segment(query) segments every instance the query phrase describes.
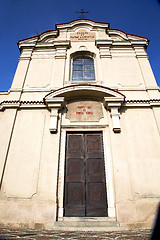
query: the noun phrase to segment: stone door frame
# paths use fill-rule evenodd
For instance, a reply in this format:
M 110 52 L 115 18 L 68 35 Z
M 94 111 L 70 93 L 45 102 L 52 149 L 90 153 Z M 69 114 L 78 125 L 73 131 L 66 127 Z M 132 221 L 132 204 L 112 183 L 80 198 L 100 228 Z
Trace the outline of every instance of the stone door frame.
M 81 132 L 86 132 L 93 131 L 91 132 L 101 131 L 103 136 L 104 156 L 105 168 L 106 180 L 107 195 L 108 211 L 108 217 L 111 218 L 115 218 L 116 214 L 115 213 L 115 201 L 114 194 L 113 173 L 113 165 L 111 157 L 111 153 L 110 149 L 111 149 L 109 141 L 109 128 L 105 126 L 104 127 L 104 128 L 101 127 L 91 128 L 82 126 L 76 129 L 68 126 L 68 127 L 61 128 L 61 132 L 60 149 L 59 163 L 57 185 L 57 220 L 59 221 L 63 221 L 64 219 L 64 184 L 65 164 L 65 154 L 66 138 L 67 132 L 72 132 L 76 133 Z

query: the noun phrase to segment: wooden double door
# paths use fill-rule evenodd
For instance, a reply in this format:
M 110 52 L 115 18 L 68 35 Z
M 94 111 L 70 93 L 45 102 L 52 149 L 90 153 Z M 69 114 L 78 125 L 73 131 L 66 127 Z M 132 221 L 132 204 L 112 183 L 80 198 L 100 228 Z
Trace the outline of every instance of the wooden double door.
M 64 204 L 64 208 L 65 216 L 90 217 L 98 217 L 107 216 L 107 201 L 106 192 L 105 175 L 104 158 L 103 147 L 102 132 L 81 132 L 79 133 L 67 133 L 66 150 L 65 175 L 65 181 Z

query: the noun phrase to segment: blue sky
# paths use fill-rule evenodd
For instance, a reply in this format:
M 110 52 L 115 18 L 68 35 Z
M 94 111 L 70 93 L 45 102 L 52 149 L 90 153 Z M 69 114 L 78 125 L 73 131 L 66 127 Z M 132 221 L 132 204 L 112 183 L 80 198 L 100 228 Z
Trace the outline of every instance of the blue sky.
M 56 24 L 70 21 L 78 18 L 80 16 L 75 12 L 83 9 L 90 12 L 86 14 L 86 18 L 96 21 L 109 22 L 111 28 L 121 29 L 126 32 L 147 37 L 150 41 L 147 52 L 148 53 L 150 62 L 158 84 L 160 87 L 160 3 L 156 0 L 100 0 L 96 1 L 92 0 L 82 0 L 80 1 L 72 0 L 8 0 L 0 0 L 0 91 L 6 91 L 10 88 L 16 69 L 18 63 L 18 59 L 20 55 L 19 50 L 16 43 L 21 39 L 27 38 L 34 35 L 39 34 L 44 31 L 54 29 Z

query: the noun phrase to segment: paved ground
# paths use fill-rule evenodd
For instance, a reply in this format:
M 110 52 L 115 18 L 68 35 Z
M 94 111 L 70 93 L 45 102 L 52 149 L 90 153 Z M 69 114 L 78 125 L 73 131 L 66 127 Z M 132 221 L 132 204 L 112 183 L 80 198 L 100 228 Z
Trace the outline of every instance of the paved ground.
M 133 230 L 127 231 L 107 232 L 82 232 L 56 231 L 36 230 L 16 230 L 4 229 L 0 229 L 0 240 L 12 240 L 16 239 L 33 240 L 66 240 L 98 240 L 148 240 L 150 236 L 150 231 L 148 230 Z

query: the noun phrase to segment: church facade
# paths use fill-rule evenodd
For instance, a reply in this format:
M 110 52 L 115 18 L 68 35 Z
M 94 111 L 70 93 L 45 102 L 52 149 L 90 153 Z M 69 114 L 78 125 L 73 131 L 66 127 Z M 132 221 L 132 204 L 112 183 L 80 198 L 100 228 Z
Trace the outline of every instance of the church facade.
M 150 227 L 155 215 L 160 196 L 159 182 L 160 178 L 160 92 L 151 69 L 146 51 L 148 44 L 148 38 L 126 33 L 120 30 L 110 28 L 108 23 L 97 22 L 87 19 L 78 19 L 67 23 L 57 24 L 55 30 L 47 31 L 39 35 L 18 41 L 18 46 L 21 53 L 12 86 L 9 91 L 0 93 L 0 140 L 1 144 L 0 153 L 0 224 L 5 226 L 26 227 L 36 227 L 53 228 L 57 222 L 64 222 L 69 218 L 80 219 L 101 217 L 115 221 L 121 226 Z

